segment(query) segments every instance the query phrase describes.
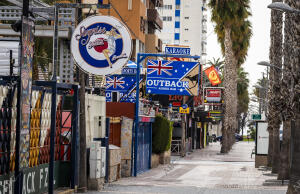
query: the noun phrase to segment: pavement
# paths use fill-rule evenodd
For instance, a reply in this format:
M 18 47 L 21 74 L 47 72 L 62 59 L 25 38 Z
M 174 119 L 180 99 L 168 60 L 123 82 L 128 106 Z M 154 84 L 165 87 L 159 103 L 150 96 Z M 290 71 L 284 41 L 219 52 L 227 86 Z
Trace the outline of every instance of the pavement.
M 172 157 L 172 162 L 168 165 L 161 165 L 135 177 L 123 178 L 116 182 L 105 185 L 104 191 L 96 192 L 88 192 L 94 194 L 98 193 L 107 194 L 224 194 L 285 194 L 287 189 L 287 182 L 276 181 L 277 176 L 273 174 L 266 168 L 260 168 L 258 169 L 254 167 L 254 155 L 251 159 L 251 153 L 254 146 L 254 142 L 237 142 L 233 147 L 229 154 L 220 154 L 220 143 L 211 143 L 207 148 L 188 153 L 185 158 L 176 157 Z

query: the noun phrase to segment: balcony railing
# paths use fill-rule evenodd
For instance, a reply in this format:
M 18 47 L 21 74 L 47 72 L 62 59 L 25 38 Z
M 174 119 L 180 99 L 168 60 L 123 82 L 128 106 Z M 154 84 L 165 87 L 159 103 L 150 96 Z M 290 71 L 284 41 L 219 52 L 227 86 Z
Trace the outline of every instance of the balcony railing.
M 162 19 L 161 18 L 157 10 L 155 9 L 149 9 L 148 8 L 147 13 L 148 22 L 153 22 L 155 25 L 157 29 L 162 29 L 163 25 Z

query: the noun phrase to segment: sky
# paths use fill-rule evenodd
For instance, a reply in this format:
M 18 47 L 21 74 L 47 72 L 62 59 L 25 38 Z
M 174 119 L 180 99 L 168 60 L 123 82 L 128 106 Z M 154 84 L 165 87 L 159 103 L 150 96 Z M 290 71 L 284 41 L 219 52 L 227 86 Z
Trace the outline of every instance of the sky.
M 262 78 L 262 72 L 265 72 L 266 76 L 266 67 L 258 65 L 257 66 L 257 62 L 262 61 L 269 61 L 270 32 L 270 16 L 271 12 L 267 7 L 271 2 L 271 0 L 250 0 L 250 4 L 252 16 L 249 18 L 252 24 L 252 32 L 253 34 L 250 41 L 250 46 L 247 57 L 246 61 L 242 66 L 244 67 L 245 71 L 249 73 L 250 86 L 249 90 L 252 94 L 253 88 L 258 79 Z M 216 58 L 223 58 L 220 47 L 219 43 L 217 41 L 217 37 L 214 31 L 214 25 L 211 21 L 211 16 L 210 9 L 208 8 L 207 37 L 207 61 Z

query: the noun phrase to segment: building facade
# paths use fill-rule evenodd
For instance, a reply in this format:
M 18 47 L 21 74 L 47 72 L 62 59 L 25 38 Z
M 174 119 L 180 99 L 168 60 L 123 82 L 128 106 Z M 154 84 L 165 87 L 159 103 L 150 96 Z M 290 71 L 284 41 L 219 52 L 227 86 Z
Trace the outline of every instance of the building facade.
M 162 31 L 158 33 L 158 37 L 162 40 L 163 46 L 163 50 L 166 45 L 176 45 L 187 46 L 191 48 L 191 55 L 200 55 L 205 60 L 206 51 L 207 17 L 206 11 L 207 7 L 206 0 L 164 0 L 164 6 L 158 9 L 160 14 L 163 19 L 163 25 L 164 27 Z

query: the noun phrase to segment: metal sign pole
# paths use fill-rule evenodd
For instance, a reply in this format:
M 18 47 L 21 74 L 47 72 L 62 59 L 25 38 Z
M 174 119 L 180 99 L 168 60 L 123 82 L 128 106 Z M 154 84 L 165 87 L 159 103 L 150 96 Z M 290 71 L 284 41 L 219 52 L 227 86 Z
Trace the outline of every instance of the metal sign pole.
M 182 55 L 171 54 L 153 53 L 138 53 L 137 56 L 137 60 L 136 87 L 136 96 L 135 115 L 134 142 L 134 176 L 137 176 L 137 155 L 138 141 L 139 121 L 139 89 L 140 69 L 140 65 L 145 58 L 146 60 L 146 57 L 163 57 L 168 58 L 166 57 L 183 58 L 191 58 L 196 60 L 200 59 L 200 56 Z

